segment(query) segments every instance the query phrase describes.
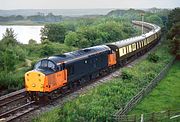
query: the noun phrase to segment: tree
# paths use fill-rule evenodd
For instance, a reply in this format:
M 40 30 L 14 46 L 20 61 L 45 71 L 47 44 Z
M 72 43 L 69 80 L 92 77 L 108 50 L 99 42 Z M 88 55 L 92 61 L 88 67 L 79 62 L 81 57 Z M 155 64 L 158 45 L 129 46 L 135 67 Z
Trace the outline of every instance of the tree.
M 178 57 L 176 58 L 179 59 L 180 59 L 180 22 L 179 22 L 175 24 L 171 27 L 171 28 L 168 34 L 168 38 L 171 39 L 171 52 Z
M 80 36 L 81 35 L 82 38 L 80 39 L 84 38 L 88 40 L 90 45 L 88 46 L 92 46 L 96 45 L 101 44 L 100 42 L 94 40 L 102 40 L 101 37 L 101 33 L 99 29 L 97 28 L 95 27 L 97 26 L 91 26 L 89 27 L 83 27 L 77 30 L 77 32 Z
M 173 9 L 168 16 L 168 28 L 169 30 L 172 26 L 178 22 L 180 22 L 180 8 L 179 7 L 174 9 Z
M 168 16 L 169 20 L 168 24 L 168 28 L 170 28 L 170 29 L 168 33 L 168 37 L 171 41 L 171 51 L 175 56 L 176 54 L 176 58 L 179 59 L 180 59 L 180 8 L 176 8 L 172 10 Z
M 41 29 L 41 39 L 42 41 L 46 39 L 48 39 L 50 41 L 54 42 L 58 42 L 63 43 L 65 38 L 65 33 L 66 35 L 67 30 L 65 26 L 61 24 L 47 24 L 44 26 L 45 27 Z
M 15 65 L 17 60 L 16 61 L 17 57 L 15 53 L 12 49 L 6 49 L 5 52 L 2 53 L 1 51 L 1 56 L 0 61 L 2 65 L 1 66 L 3 70 L 8 71 L 13 71 L 15 69 Z
M 3 44 L 7 46 L 12 45 L 13 46 L 19 43 L 17 42 L 16 38 L 16 34 L 15 34 L 13 29 L 11 28 L 7 28 L 5 34 L 4 32 L 3 36 L 2 40 L 1 40 Z
M 65 37 L 65 44 L 69 46 L 78 46 L 78 40 L 79 42 L 78 34 L 75 32 L 69 32 Z
M 157 15 L 151 15 L 147 17 L 146 20 L 148 22 L 153 23 L 160 26 L 163 26 L 163 22 L 161 18 Z
M 78 43 L 78 46 L 76 47 L 83 48 L 91 46 L 91 44 L 86 38 L 82 38 Z
M 36 40 L 30 39 L 28 43 L 28 44 L 32 45 L 37 44 Z
M 54 52 L 54 48 L 52 44 L 49 40 L 45 40 L 44 42 L 43 40 L 42 47 L 42 48 L 40 52 L 41 53 L 41 57 L 53 55 L 55 51 Z
M 13 28 L 8 29 L 7 27 L 5 34 L 3 34 L 3 38 L 1 42 L 0 40 L 0 60 L 1 68 L 6 71 L 11 71 L 15 70 L 15 65 L 21 61 L 25 61 L 26 51 L 22 49 L 21 44 L 20 46 L 16 39 L 16 35 L 15 35 L 13 30 L 11 29 Z
M 99 26 L 100 31 L 107 33 L 106 37 L 104 38 L 106 38 L 106 42 L 118 41 L 119 40 L 123 39 L 124 37 L 122 30 L 122 24 L 118 23 L 114 21 L 111 21 L 104 23 L 100 25 Z
M 25 18 L 21 15 L 17 15 L 15 18 L 16 21 L 21 20 L 23 20 Z

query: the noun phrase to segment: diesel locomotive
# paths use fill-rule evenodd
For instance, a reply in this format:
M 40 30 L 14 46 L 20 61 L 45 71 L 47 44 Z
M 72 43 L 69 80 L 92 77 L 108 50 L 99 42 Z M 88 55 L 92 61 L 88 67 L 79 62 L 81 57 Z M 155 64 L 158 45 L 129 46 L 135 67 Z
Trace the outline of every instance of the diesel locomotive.
M 161 28 L 158 26 L 150 23 L 138 21 L 132 21 L 133 24 L 137 26 L 145 26 L 143 27 L 150 31 L 146 33 L 139 36 L 134 37 L 112 43 L 87 48 L 59 55 L 50 56 L 41 60 L 36 63 L 33 70 L 25 73 L 25 87 L 30 100 L 38 100 L 42 98 L 52 99 L 54 94 L 58 94 L 62 93 L 65 89 L 69 89 L 76 85 L 77 86 L 85 82 L 93 80 L 102 75 L 106 74 L 115 67 L 123 66 L 132 60 L 143 54 L 153 47 L 153 46 L 157 44 L 161 36 Z

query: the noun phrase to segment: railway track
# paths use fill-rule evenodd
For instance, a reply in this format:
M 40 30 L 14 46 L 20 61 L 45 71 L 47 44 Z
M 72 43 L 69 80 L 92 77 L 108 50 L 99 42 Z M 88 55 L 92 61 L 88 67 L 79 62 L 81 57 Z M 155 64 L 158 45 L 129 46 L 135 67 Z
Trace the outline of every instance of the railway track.
M 12 109 L 3 113 L 0 114 L 0 119 L 1 117 L 0 121 L 7 121 L 5 122 L 11 121 L 30 112 L 35 110 L 41 106 L 35 104 L 35 101 L 30 101 L 32 102 L 27 102 L 27 103 L 20 106 Z
M 30 112 L 38 108 L 40 106 L 34 105 L 35 101 L 29 102 L 28 103 L 25 95 L 25 89 L 21 89 L 21 90 L 16 91 L 6 95 L 0 97 L 0 122 L 3 121 L 7 121 L 5 122 L 13 120 Z
M 12 103 L 12 102 L 17 101 L 21 99 L 25 98 L 25 89 L 21 89 L 21 90 L 16 91 L 8 94 L 0 97 L 0 108 L 2 108 L 2 107 Z

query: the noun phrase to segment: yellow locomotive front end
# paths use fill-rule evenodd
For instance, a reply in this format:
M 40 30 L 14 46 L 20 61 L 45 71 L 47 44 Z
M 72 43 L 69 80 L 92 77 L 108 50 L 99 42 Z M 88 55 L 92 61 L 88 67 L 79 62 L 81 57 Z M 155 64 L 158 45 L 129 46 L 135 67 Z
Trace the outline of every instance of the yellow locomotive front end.
M 27 92 L 30 91 L 36 91 L 43 92 L 44 90 L 45 75 L 42 73 L 38 71 L 30 71 L 26 73 L 25 76 L 25 87 Z
M 38 101 L 42 98 L 44 99 L 44 98 L 46 99 L 51 97 L 50 94 L 57 89 L 59 89 L 65 85 L 67 84 L 67 70 L 63 68 L 62 64 L 57 65 L 52 61 L 48 59 L 43 59 L 36 63 L 33 70 L 26 73 L 25 74 L 25 87 L 27 95 L 29 99 L 29 100 L 33 100 Z

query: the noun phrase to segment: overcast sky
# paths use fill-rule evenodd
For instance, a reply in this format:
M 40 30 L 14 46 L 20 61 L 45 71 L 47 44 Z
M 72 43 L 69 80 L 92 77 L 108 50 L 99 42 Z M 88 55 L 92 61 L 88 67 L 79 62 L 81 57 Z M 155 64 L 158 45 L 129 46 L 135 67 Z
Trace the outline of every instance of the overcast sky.
M 0 9 L 80 9 L 99 8 L 150 8 L 154 7 L 163 8 L 171 8 L 180 7 L 180 0 L 0 0 Z

